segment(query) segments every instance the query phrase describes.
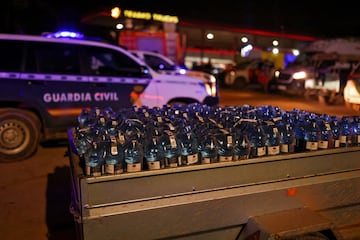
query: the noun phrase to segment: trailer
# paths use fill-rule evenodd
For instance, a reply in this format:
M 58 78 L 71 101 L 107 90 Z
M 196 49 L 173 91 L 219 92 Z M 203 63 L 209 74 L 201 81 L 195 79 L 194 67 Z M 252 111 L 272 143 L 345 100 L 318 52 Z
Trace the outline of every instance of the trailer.
M 360 147 L 336 148 L 332 149 L 255 158 L 243 160 L 186 166 L 95 177 L 85 177 L 81 162 L 81 157 L 76 152 L 73 142 L 73 131 L 69 129 L 69 156 L 72 186 L 72 201 L 70 209 L 77 227 L 77 236 L 78 240 L 145 239 L 208 239 L 265 240 L 282 239 L 287 240 L 312 239 L 351 240 L 360 239 Z

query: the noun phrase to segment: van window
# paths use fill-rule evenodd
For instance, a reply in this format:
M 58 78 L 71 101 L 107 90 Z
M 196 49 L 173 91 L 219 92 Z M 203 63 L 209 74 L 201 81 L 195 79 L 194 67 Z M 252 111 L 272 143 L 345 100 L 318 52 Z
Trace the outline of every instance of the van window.
M 172 71 L 176 69 L 175 65 L 172 64 L 166 61 L 160 57 L 156 56 L 153 56 L 148 54 L 144 54 L 144 60 L 150 67 L 156 71 L 161 70 L 170 70 Z
M 2 57 L 0 59 L 0 71 L 9 72 L 17 72 L 21 71 L 22 61 L 22 56 L 23 46 L 22 42 L 18 41 L 2 40 L 0 42 L 0 52 Z
M 84 64 L 90 68 L 91 75 L 108 76 L 138 77 L 143 77 L 148 75 L 144 72 L 144 68 L 128 56 L 120 52 L 110 49 L 98 47 L 91 47 L 85 46 L 85 58 L 87 62 Z
M 80 69 L 79 52 L 77 47 L 73 45 L 69 44 L 49 43 L 40 42 L 38 43 L 28 43 L 27 63 L 27 67 L 26 71 L 33 72 L 41 73 L 62 74 L 81 74 Z

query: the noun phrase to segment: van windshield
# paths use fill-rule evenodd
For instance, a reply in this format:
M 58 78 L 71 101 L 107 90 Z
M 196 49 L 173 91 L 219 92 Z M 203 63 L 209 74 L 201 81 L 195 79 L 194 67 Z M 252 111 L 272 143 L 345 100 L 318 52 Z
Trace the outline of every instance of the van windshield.
M 172 71 L 176 70 L 176 65 L 170 62 L 165 61 L 163 58 L 157 56 L 145 54 L 144 57 L 146 64 L 154 70 L 157 71 Z

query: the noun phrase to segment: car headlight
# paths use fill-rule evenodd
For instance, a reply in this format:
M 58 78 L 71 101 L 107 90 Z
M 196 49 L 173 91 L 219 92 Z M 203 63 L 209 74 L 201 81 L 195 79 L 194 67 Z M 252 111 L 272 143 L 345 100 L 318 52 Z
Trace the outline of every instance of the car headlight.
M 215 83 L 205 83 L 204 86 L 205 84 L 205 88 L 208 95 L 215 97 L 217 94 L 217 88 Z
M 346 85 L 344 89 L 344 95 L 347 97 L 355 97 L 359 96 L 359 92 L 358 92 L 355 84 L 354 81 L 350 80 L 348 80 Z
M 297 72 L 293 74 L 293 78 L 296 79 L 305 79 L 307 75 L 306 72 L 302 71 L 298 72 Z
M 359 94 L 356 89 L 357 88 L 349 88 L 348 93 L 349 96 L 355 96 L 359 95 Z
M 280 75 L 280 71 L 278 70 L 277 69 L 274 73 L 275 78 L 278 78 Z
M 215 83 L 216 81 L 216 80 L 215 76 L 211 75 L 210 74 L 210 79 L 208 80 L 212 83 Z

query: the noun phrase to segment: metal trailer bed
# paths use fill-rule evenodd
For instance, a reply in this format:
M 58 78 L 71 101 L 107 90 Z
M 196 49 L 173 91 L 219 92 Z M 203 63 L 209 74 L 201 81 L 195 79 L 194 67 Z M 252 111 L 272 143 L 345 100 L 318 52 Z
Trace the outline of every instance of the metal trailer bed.
M 342 148 L 264 157 L 246 160 L 189 166 L 97 177 L 86 177 L 80 165 L 80 158 L 74 149 L 72 131 L 69 131 L 69 156 L 72 181 L 72 203 L 70 208 L 76 222 L 78 239 L 84 240 L 137 239 L 244 239 L 251 234 L 252 229 L 259 234 L 256 239 L 275 239 L 274 236 L 283 237 L 327 229 L 333 233 L 335 239 L 360 239 L 360 147 Z

